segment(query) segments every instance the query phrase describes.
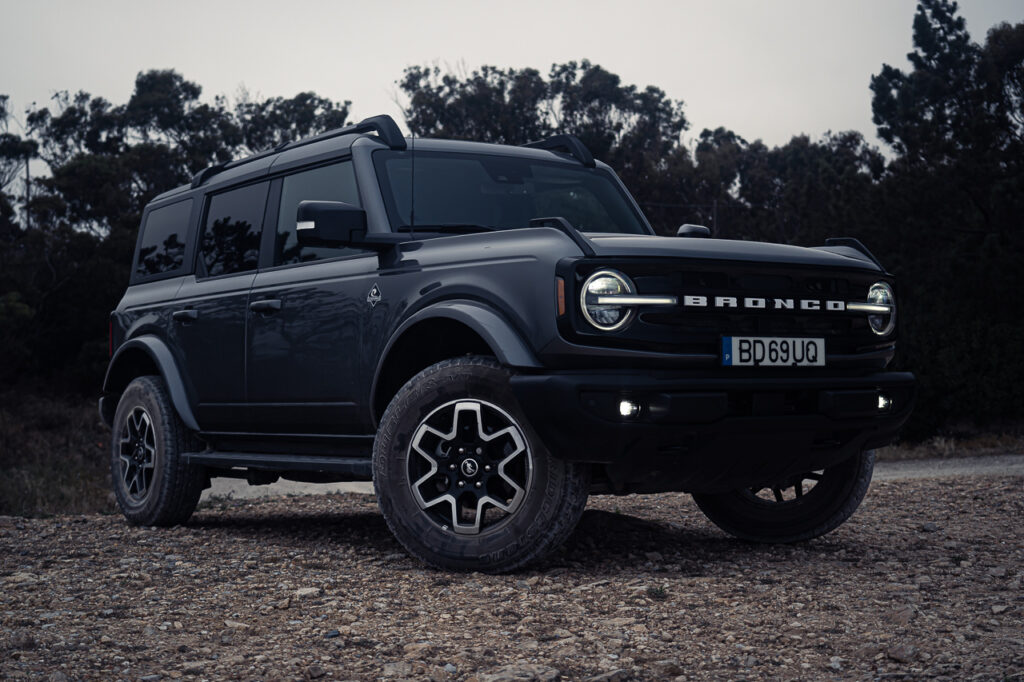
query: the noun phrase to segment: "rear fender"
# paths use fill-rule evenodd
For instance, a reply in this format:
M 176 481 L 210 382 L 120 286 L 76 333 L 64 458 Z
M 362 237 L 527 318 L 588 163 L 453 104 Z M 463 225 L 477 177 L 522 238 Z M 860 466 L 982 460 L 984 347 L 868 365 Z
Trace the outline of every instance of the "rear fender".
M 150 335 L 145 335 L 131 339 L 120 346 L 111 361 L 104 380 L 103 389 L 104 394 L 119 394 L 137 374 L 133 369 L 137 364 L 138 353 L 144 353 L 156 367 L 169 390 L 172 402 L 185 425 L 191 430 L 198 431 L 199 427 L 189 403 L 185 386 L 173 357 L 167 345 L 157 337 Z

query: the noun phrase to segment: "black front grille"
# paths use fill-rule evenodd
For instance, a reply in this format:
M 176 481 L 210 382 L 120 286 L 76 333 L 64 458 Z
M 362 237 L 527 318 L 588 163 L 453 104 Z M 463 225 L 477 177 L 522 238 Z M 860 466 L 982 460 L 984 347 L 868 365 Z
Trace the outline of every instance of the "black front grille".
M 654 307 L 642 309 L 637 319 L 624 330 L 609 335 L 594 332 L 578 314 L 573 327 L 578 340 L 585 343 L 676 353 L 718 354 L 722 336 L 784 336 L 825 338 L 828 355 L 862 353 L 890 344 L 892 339 L 882 340 L 870 330 L 865 313 L 826 310 L 826 301 L 865 301 L 869 286 L 880 279 L 879 273 L 854 271 L 824 271 L 815 268 L 737 263 L 724 264 L 684 261 L 663 262 L 625 261 L 601 265 L 619 270 L 631 278 L 640 295 L 676 295 L 680 304 L 674 307 Z M 685 296 L 703 297 L 708 303 L 706 307 L 683 306 Z M 715 297 L 735 298 L 737 307 L 715 307 Z M 800 310 L 800 300 L 820 301 L 822 310 Z M 772 309 L 775 299 L 792 300 L 794 309 Z M 744 308 L 744 299 L 765 300 L 764 308 Z M 576 277 L 577 290 L 593 269 L 581 268 Z

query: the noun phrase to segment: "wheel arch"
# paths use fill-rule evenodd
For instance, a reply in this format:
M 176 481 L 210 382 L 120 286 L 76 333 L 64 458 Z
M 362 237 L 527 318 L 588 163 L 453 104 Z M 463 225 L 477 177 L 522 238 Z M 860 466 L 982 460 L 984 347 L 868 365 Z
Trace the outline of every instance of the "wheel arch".
M 541 367 L 536 356 L 518 332 L 497 311 L 477 301 L 446 301 L 419 311 L 402 323 L 392 335 L 384 349 L 374 375 L 370 400 L 373 422 L 377 424 L 390 401 L 405 382 L 423 369 L 439 361 L 468 354 L 492 355 L 503 365 L 511 367 Z
M 172 354 L 166 344 L 155 336 L 146 335 L 134 338 L 121 345 L 112 358 L 103 383 L 103 391 L 105 395 L 120 395 L 131 381 L 138 376 L 159 374 L 167 385 L 173 405 L 185 425 L 193 431 L 198 431 L 199 427 L 189 403 L 185 386 Z M 112 423 L 116 401 L 110 400 L 102 403 L 109 406 L 109 421 L 104 413 L 104 420 Z

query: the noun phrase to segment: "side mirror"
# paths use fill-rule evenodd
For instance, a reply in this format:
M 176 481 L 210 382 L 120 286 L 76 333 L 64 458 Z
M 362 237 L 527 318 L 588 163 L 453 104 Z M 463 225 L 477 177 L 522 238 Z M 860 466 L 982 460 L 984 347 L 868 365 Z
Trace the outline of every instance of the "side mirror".
M 300 245 L 307 246 L 338 247 L 358 244 L 366 234 L 367 226 L 366 212 L 362 208 L 342 202 L 330 201 L 306 201 L 298 203 L 296 235 Z
M 709 228 L 700 225 L 690 224 L 684 224 L 677 229 L 677 237 L 708 238 L 711 234 Z

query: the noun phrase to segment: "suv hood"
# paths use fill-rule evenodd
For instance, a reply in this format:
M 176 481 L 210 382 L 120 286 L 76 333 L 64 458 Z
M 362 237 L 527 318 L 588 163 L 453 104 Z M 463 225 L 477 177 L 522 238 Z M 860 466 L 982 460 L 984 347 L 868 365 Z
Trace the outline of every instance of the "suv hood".
M 598 257 L 672 257 L 732 261 L 751 261 L 814 266 L 855 268 L 876 271 L 881 270 L 868 256 L 853 248 L 845 246 L 827 246 L 811 248 L 761 242 L 704 238 L 669 237 L 597 233 L 585 233 Z

